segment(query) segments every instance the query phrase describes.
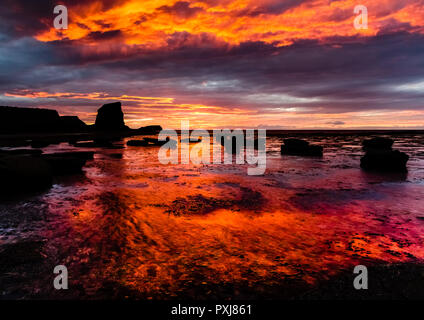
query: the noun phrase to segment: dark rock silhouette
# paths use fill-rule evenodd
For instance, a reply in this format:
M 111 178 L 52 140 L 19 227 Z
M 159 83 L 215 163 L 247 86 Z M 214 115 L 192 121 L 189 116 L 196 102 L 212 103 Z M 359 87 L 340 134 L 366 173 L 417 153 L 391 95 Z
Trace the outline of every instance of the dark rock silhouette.
M 392 150 L 392 146 L 394 142 L 394 140 L 387 138 L 378 137 L 367 140 L 364 140 L 362 144 L 363 148 L 366 153 L 361 159 L 360 167 L 366 170 L 378 171 L 387 172 L 406 172 L 408 167 L 406 167 L 409 157 L 406 153 L 401 152 L 397 150 Z
M 94 159 L 94 155 L 95 153 L 91 151 L 71 151 L 69 152 L 62 152 L 51 154 L 46 154 L 46 156 L 51 155 L 53 155 L 57 157 L 61 157 L 66 158 L 64 157 L 73 158 L 77 158 L 85 160 L 90 160 Z
M 148 146 L 149 143 L 147 141 L 143 140 L 130 140 L 127 142 L 127 146 Z
M 57 131 L 60 127 L 60 118 L 58 112 L 54 110 L 30 108 L 22 108 L 1 106 L 0 109 L 0 132 L 5 133 L 37 132 Z
M 79 156 L 74 156 L 70 154 L 48 154 L 44 155 L 41 155 L 41 159 L 45 161 L 49 165 L 52 175 L 62 175 L 69 174 L 78 173 L 82 171 L 82 167 L 85 165 L 87 160 L 83 157 Z
M 53 176 L 80 173 L 87 160 L 92 160 L 95 152 L 66 152 L 51 154 L 42 154 L 42 151 L 37 149 L 29 150 L 20 149 L 22 150 L 0 151 L 0 175 L 3 179 L 0 179 L 0 193 L 7 194 L 18 194 L 28 192 L 41 191 L 49 188 L 52 184 Z
M 177 141 L 173 140 L 168 137 L 167 137 L 165 141 L 160 141 L 156 138 L 151 138 L 147 137 L 142 139 L 147 143 L 147 146 L 162 146 L 167 143 L 170 142 L 171 144 L 170 143 L 171 148 L 173 148 L 177 147 Z
M 160 133 L 161 130 L 162 132 L 162 127 L 159 125 L 151 125 L 149 126 L 141 127 L 138 129 L 137 130 L 139 134 L 151 135 L 155 135 Z
M 0 156 L 0 176 L 2 177 L 0 180 L 0 192 L 4 194 L 40 191 L 49 188 L 52 184 L 52 174 L 51 169 L 47 162 L 37 157 L 25 156 Z
M 122 111 L 121 104 L 119 101 L 114 103 L 104 104 L 98 111 L 95 123 L 95 129 L 99 131 L 121 131 L 130 129 L 125 125 L 124 119 L 124 115 Z
M 61 127 L 62 131 L 71 132 L 83 132 L 87 130 L 88 126 L 81 120 L 76 116 L 61 116 L 60 119 Z
M 369 151 L 376 150 L 391 150 L 394 142 L 394 140 L 389 138 L 380 137 L 376 137 L 368 140 L 364 140 L 362 144 L 363 144 L 363 149 L 366 151 L 371 150 Z
M 32 132 L 36 133 L 41 132 L 54 132 L 77 131 L 82 131 L 87 129 L 87 126 L 77 117 L 60 117 L 56 110 L 29 108 L 24 108 L 0 106 L 0 133 L 28 133 Z
M 192 140 L 191 138 L 187 138 L 185 139 L 181 139 L 181 143 L 197 143 L 202 142 L 202 139 L 198 139 Z
M 0 150 L 0 156 L 3 155 L 29 155 L 38 156 L 42 154 L 43 152 L 42 150 L 38 149 L 16 149 L 12 150 Z
M 112 141 L 108 140 L 98 139 L 100 140 L 88 141 L 78 142 L 71 144 L 75 147 L 82 148 L 95 148 L 114 149 L 121 149 L 125 148 L 121 145 L 114 145 Z
M 308 156 L 314 156 L 321 157 L 323 154 L 323 147 L 316 145 L 310 145 L 308 141 L 297 139 L 291 138 L 293 139 L 284 139 L 284 143 L 281 147 L 281 154 L 287 155 Z

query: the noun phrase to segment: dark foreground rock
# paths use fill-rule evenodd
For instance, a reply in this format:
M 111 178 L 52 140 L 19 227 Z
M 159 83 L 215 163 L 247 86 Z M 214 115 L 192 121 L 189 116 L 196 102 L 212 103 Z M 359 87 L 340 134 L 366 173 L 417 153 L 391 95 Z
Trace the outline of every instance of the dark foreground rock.
M 420 264 L 406 263 L 378 265 L 368 267 L 368 290 L 355 290 L 353 286 L 353 280 L 355 276 L 350 269 L 325 281 L 320 281 L 315 288 L 295 298 L 306 300 L 402 300 L 420 300 L 424 299 L 424 292 L 423 288 L 424 284 L 424 266 Z
M 407 163 L 410 157 L 405 153 L 401 152 L 397 150 L 392 150 L 393 140 L 388 138 L 378 137 L 363 141 L 363 148 L 366 153 L 361 159 L 360 165 L 362 169 L 367 170 L 373 171 L 388 172 L 407 172 Z
M 74 152 L 72 151 L 70 152 L 63 152 L 51 154 L 46 154 L 46 156 L 51 155 L 58 157 L 69 158 L 77 158 L 85 160 L 90 160 L 94 159 L 94 155 L 95 153 L 91 151 L 78 151 Z
M 28 156 L 0 156 L 0 176 L 2 177 L 0 181 L 0 192 L 8 194 L 15 193 L 38 191 L 49 188 L 52 184 L 53 176 L 49 164 L 40 158 Z
M 114 145 L 111 141 L 103 140 L 94 140 L 96 141 L 78 142 L 72 144 L 72 145 L 79 148 L 103 148 L 112 149 L 121 148 L 119 147 Z
M 155 135 L 160 133 L 161 130 L 162 132 L 162 127 L 159 125 L 149 125 L 151 126 L 140 127 L 137 131 L 138 134 L 151 135 Z
M 38 156 L 42 154 L 43 152 L 42 150 L 38 149 L 15 149 L 13 150 L 0 150 L 0 155 L 29 155 Z
M 362 143 L 364 151 L 374 151 L 378 150 L 383 151 L 383 150 L 388 151 L 392 150 L 392 147 L 394 143 L 394 140 L 389 138 L 379 137 L 378 137 L 370 139 L 366 140 L 365 139 Z
M 62 139 L 58 138 L 46 138 L 44 139 L 36 139 L 32 140 L 30 145 L 31 145 L 32 148 L 44 148 L 50 145 L 56 144 L 60 144 L 62 141 Z
M 281 147 L 281 154 L 286 155 L 309 156 L 314 156 L 321 157 L 323 154 L 323 147 L 316 145 L 310 145 L 308 141 L 303 140 L 299 139 L 286 139 L 285 138 L 284 143 Z
M 164 145 L 166 143 L 170 142 L 171 148 L 176 148 L 178 144 L 176 140 L 172 140 L 168 137 L 165 141 L 160 141 L 156 138 L 143 138 L 143 140 L 131 140 L 127 142 L 128 147 L 129 146 L 146 147 L 160 147 Z
M 373 152 L 367 152 L 361 159 L 361 167 L 365 170 L 381 171 L 390 172 L 403 172 L 407 171 L 407 163 L 410 157 L 406 154 L 397 150 L 389 150 L 391 151 Z
M 127 146 L 147 146 L 148 144 L 148 142 L 144 140 L 130 140 L 127 142 Z
M 99 131 L 120 131 L 129 129 L 125 124 L 124 120 L 124 116 L 120 102 L 114 102 L 116 103 L 111 103 L 103 105 L 98 111 L 95 123 L 95 129 Z
M 80 173 L 87 160 L 92 160 L 95 152 L 66 152 L 54 154 L 41 154 L 41 150 L 27 150 L 33 152 L 28 154 L 22 153 L 13 154 L 13 151 L 0 151 L 0 195 L 19 194 L 29 192 L 43 191 L 51 187 L 52 183 L 54 177 L 63 175 Z
M 87 160 L 81 157 L 76 156 L 64 155 L 49 154 L 47 155 L 41 155 L 41 159 L 48 163 L 48 164 L 53 175 L 61 175 L 78 173 L 82 172 L 82 168 L 86 163 Z

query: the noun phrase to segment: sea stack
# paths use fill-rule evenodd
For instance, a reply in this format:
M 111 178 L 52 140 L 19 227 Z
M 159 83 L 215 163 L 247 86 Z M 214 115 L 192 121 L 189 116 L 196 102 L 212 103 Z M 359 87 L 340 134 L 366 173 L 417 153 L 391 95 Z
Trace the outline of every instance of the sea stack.
M 103 105 L 98 111 L 95 123 L 95 129 L 98 131 L 121 131 L 130 129 L 125 125 L 124 116 L 120 102 L 114 102 L 116 103 L 111 103 Z

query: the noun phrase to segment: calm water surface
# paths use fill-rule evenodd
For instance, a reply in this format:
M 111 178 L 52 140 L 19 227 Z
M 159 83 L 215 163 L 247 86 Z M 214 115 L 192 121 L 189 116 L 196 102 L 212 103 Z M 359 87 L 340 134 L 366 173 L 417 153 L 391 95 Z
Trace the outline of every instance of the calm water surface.
M 96 149 L 95 160 L 87 162 L 83 174 L 58 179 L 49 191 L 22 199 L 14 199 L 0 204 L 0 246 L 4 264 L 0 269 L 0 290 L 4 297 L 69 297 L 73 298 L 130 297 L 150 298 L 242 296 L 251 290 L 257 294 L 273 285 L 284 288 L 284 283 L 311 287 L 319 280 L 330 278 L 355 265 L 406 262 L 422 263 L 424 258 L 424 142 L 422 135 L 393 136 L 396 141 L 394 147 L 409 154 L 408 174 L 375 174 L 363 172 L 359 167 L 362 137 L 352 136 L 306 137 L 309 141 L 323 145 L 325 149 L 323 158 L 282 157 L 279 152 L 282 138 L 269 137 L 267 144 L 267 170 L 263 176 L 247 176 L 247 165 L 160 165 L 157 159 L 158 148 L 126 147 L 119 149 Z M 60 264 L 68 266 L 71 291 L 59 293 L 52 288 L 53 267 Z M 45 147 L 45 153 L 75 149 L 67 144 Z M 117 144 L 125 146 L 125 140 Z

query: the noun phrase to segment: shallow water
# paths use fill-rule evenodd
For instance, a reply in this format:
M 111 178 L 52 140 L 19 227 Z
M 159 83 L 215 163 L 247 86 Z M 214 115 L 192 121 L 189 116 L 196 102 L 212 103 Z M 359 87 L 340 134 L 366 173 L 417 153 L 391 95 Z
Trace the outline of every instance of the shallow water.
M 406 135 L 392 136 L 396 141 L 394 147 L 411 155 L 407 174 L 374 174 L 359 169 L 362 136 L 307 136 L 306 140 L 323 145 L 325 149 L 323 158 L 304 158 L 293 156 L 281 156 L 279 151 L 283 138 L 269 137 L 267 143 L 267 170 L 263 176 L 247 176 L 247 165 L 161 165 L 158 161 L 158 147 L 125 147 L 121 149 L 96 149 L 95 160 L 87 162 L 83 174 L 58 179 L 49 191 L 22 199 L 14 199 L 0 204 L 0 244 L 3 249 L 2 259 L 11 258 L 1 269 L 0 283 L 3 297 L 93 298 L 130 296 L 144 298 L 203 297 L 256 297 L 272 285 L 284 290 L 285 285 L 297 288 L 312 286 L 356 265 L 405 262 L 422 263 L 424 258 L 424 142 L 422 135 Z M 54 290 L 52 284 L 54 265 L 68 266 L 71 290 L 65 293 Z M 75 149 L 67 144 L 45 147 L 46 153 Z M 117 144 L 125 146 L 126 139 Z

